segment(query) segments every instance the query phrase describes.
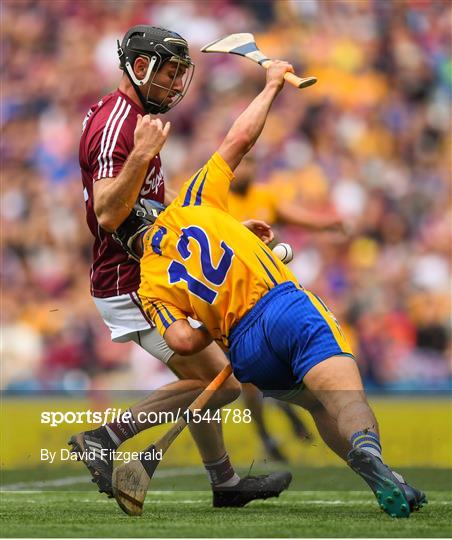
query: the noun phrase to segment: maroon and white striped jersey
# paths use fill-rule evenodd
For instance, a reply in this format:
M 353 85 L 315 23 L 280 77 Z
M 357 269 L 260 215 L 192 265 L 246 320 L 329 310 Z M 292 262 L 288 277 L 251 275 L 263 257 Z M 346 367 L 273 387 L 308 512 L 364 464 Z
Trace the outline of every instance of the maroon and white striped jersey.
M 137 114 L 143 114 L 143 110 L 121 91 L 117 90 L 103 98 L 90 109 L 83 122 L 83 131 L 80 143 L 79 158 L 82 176 L 84 198 L 86 207 L 86 217 L 89 228 L 94 237 L 93 262 L 90 275 L 91 285 L 91 294 L 96 297 L 103 298 L 129 293 L 138 289 L 140 278 L 139 264 L 128 257 L 113 237 L 99 226 L 94 212 L 93 199 L 93 183 L 103 178 L 116 177 L 120 172 L 134 145 L 134 132 L 137 120 Z M 164 202 L 164 181 L 159 154 L 150 163 L 139 197 Z

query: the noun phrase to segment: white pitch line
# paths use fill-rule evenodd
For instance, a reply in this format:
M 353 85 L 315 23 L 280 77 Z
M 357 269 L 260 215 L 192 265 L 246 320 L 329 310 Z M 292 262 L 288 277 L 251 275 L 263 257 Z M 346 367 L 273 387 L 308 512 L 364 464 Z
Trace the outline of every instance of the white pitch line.
M 12 491 L 18 491 L 27 488 L 53 487 L 57 487 L 61 486 L 78 484 L 87 481 L 87 476 L 72 476 L 58 479 L 38 481 L 24 482 L 19 482 L 12 484 L 8 484 L 1 486 L 1 492 Z
M 301 506 L 312 505 L 337 506 L 375 506 L 376 502 L 372 500 L 370 501 L 363 501 L 325 500 L 306 501 L 306 500 L 301 499 L 296 502 Z M 205 503 L 208 500 L 207 497 L 203 499 L 181 499 L 176 501 L 160 500 L 155 500 L 148 498 L 146 502 L 148 506 L 158 505 L 160 504 L 164 505 L 197 504 Z M 89 498 L 85 499 L 77 499 L 78 502 L 99 504 L 113 504 L 113 501 L 103 499 L 95 500 Z M 432 501 L 428 506 L 448 506 L 452 505 L 452 501 Z M 281 506 L 281 501 L 265 501 L 265 506 L 274 505 Z M 34 499 L 24 499 L 23 503 L 42 503 L 42 500 Z M 45 492 L 34 492 L 37 493 L 47 493 Z M 58 500 L 62 500 L 60 496 Z M 49 502 L 48 498 L 45 502 Z M 25 492 L 18 492 L 24 494 Z
M 0 492 L 9 491 L 16 491 L 34 488 L 57 487 L 85 483 L 90 479 L 85 475 L 83 476 L 73 476 L 56 479 L 48 480 L 25 482 L 19 482 L 11 484 L 6 484 L 0 487 Z M 154 477 L 159 478 L 169 478 L 183 476 L 191 476 L 204 475 L 204 472 L 198 468 L 193 468 L 188 467 L 184 468 L 164 469 L 155 473 Z

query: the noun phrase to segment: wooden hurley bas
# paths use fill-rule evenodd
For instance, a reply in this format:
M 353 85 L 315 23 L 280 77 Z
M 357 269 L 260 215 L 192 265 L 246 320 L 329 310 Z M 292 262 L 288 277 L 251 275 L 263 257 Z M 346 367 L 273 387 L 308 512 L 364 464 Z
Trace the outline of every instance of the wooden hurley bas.
M 208 53 L 227 53 L 234 54 L 248 58 L 267 69 L 271 65 L 272 60 L 266 57 L 257 47 L 253 34 L 249 33 L 239 33 L 229 35 L 225 37 L 214 41 L 204 46 L 200 51 Z M 285 80 L 294 86 L 301 89 L 311 86 L 317 82 L 317 77 L 311 77 L 301 78 L 289 72 L 284 75 Z
M 232 373 L 232 365 L 228 364 L 190 405 L 188 409 L 189 413 L 182 414 L 175 424 L 158 440 L 141 452 L 141 459 L 133 460 L 114 469 L 112 479 L 113 493 L 118 504 L 125 513 L 132 516 L 142 515 L 144 502 L 152 477 L 163 456 L 173 442 L 188 424 L 191 416 L 195 410 L 203 409 L 208 403 L 214 392 L 219 389 Z

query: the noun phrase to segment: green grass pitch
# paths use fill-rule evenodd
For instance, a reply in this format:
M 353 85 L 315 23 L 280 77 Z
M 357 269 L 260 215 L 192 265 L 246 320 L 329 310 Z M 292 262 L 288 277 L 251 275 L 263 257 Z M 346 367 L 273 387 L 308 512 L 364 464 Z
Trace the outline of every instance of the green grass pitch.
M 418 469 L 400 471 L 415 484 L 427 491 L 429 504 L 408 519 L 392 519 L 380 511 L 373 496 L 364 483 L 346 468 L 291 468 L 295 478 L 290 489 L 279 498 L 253 503 L 242 509 L 214 509 L 211 505 L 211 494 L 206 490 L 206 480 L 202 470 L 159 471 L 158 477 L 153 479 L 142 516 L 133 518 L 123 514 L 114 501 L 96 492 L 94 487 L 87 483 L 88 479 L 72 469 L 46 475 L 46 480 L 42 483 L 42 470 L 24 472 L 2 471 L 1 511 L 2 537 L 243 537 L 447 537 L 452 535 L 452 470 Z

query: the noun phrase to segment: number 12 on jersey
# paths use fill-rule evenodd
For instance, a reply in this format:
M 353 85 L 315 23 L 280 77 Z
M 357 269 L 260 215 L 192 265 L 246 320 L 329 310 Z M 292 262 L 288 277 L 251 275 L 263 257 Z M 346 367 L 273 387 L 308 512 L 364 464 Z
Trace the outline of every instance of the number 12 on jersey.
M 212 260 L 210 242 L 206 233 L 202 228 L 195 226 L 190 226 L 186 228 L 183 228 L 176 247 L 178 251 L 184 260 L 188 260 L 193 254 L 190 250 L 189 245 L 190 238 L 194 239 L 198 244 L 200 248 L 200 268 L 203 276 L 210 285 L 220 286 L 224 282 L 231 266 L 234 253 L 232 249 L 222 240 L 220 246 L 224 253 L 217 267 L 214 267 Z M 189 273 L 185 265 L 177 261 L 172 261 L 168 268 L 169 282 L 172 284 L 181 281 L 186 281 L 189 292 L 208 303 L 212 304 L 216 299 L 218 292 Z

